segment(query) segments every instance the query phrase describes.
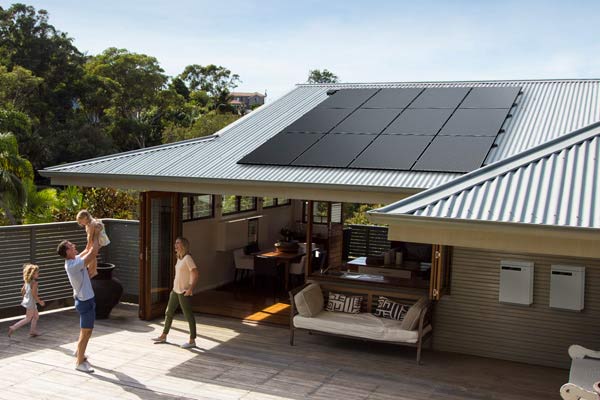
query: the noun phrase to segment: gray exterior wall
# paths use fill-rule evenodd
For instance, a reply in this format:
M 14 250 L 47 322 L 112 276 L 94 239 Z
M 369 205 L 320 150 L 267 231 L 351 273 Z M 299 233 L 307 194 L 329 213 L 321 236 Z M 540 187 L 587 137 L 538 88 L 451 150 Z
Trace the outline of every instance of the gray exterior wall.
M 139 221 L 134 221 L 111 219 L 103 219 L 112 244 L 103 249 L 107 261 L 116 265 L 113 276 L 119 280 L 122 284 L 124 289 L 122 301 L 138 302 L 139 292 Z
M 438 350 L 463 353 L 541 365 L 568 368 L 571 363 L 566 350 L 572 344 L 579 344 L 592 349 L 600 349 L 600 260 L 583 259 L 537 255 L 515 254 L 463 248 L 454 248 L 452 262 L 451 293 L 443 297 L 436 305 L 434 320 L 434 349 Z M 551 264 L 561 264 L 586 266 L 585 309 L 581 312 L 549 309 L 550 279 L 550 268 Z M 534 302 L 530 307 L 498 303 L 501 260 L 521 260 L 534 262 Z
M 57 244 L 63 239 L 67 239 L 76 244 L 79 251 L 84 250 L 86 243 L 85 231 L 74 222 L 57 223 L 10 226 L 0 227 L 0 317 L 5 317 L 22 314 L 20 289 L 22 285 L 22 267 L 24 263 L 37 263 L 40 267 L 40 297 L 47 302 L 56 300 L 58 304 L 72 304 L 72 290 L 64 269 L 64 261 L 56 253 Z M 138 295 L 138 275 L 139 265 L 138 261 L 139 223 L 135 221 L 104 219 L 105 226 L 112 243 L 101 250 L 100 260 L 118 265 L 113 275 L 123 284 L 124 290 L 122 300 L 136 302 Z

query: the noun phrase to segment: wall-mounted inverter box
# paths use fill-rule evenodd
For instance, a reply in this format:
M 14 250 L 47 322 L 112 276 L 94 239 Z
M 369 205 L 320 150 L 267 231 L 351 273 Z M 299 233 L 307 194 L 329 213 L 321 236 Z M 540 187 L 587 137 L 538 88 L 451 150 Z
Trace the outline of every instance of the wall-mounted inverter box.
M 584 306 L 585 280 L 585 266 L 552 265 L 551 268 L 550 306 L 552 308 L 579 311 L 583 310 Z
M 531 305 L 533 301 L 534 262 L 525 261 L 502 260 L 500 264 L 500 280 L 499 301 L 502 303 L 525 305 Z

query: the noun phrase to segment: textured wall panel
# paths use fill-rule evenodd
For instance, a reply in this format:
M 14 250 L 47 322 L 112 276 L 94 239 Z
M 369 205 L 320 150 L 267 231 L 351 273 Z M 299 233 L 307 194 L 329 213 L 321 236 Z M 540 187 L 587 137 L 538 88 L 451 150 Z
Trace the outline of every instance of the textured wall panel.
M 461 248 L 455 248 L 453 253 L 451 283 L 451 294 L 445 296 L 436 304 L 434 324 L 434 348 L 438 350 L 457 352 L 542 365 L 568 368 L 571 363 L 566 351 L 571 344 L 578 344 L 594 349 L 600 349 L 600 264 L 600 260 L 581 259 L 504 253 Z M 549 309 L 550 264 L 584 265 L 586 270 L 585 309 L 581 312 Z M 498 303 L 500 259 L 531 261 L 535 262 L 534 283 L 534 303 L 531 307 L 503 304 Z

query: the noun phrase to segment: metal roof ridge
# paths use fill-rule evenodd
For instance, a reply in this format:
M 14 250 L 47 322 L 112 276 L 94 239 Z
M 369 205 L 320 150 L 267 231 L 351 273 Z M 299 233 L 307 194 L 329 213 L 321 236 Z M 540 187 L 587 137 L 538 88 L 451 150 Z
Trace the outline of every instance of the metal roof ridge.
M 492 178 L 524 166 L 568 148 L 584 142 L 600 134 L 600 122 L 596 122 L 587 126 L 530 149 L 524 151 L 515 155 L 480 168 L 441 185 L 421 192 L 410 197 L 384 207 L 367 212 L 371 214 L 405 214 L 416 210 L 441 199 L 476 186 Z
M 296 87 L 326 87 L 339 86 L 362 85 L 369 85 L 412 84 L 428 84 L 451 83 L 501 83 L 516 82 L 535 83 L 554 82 L 558 83 L 575 82 L 600 82 L 600 78 L 540 78 L 538 79 L 532 78 L 530 79 L 515 79 L 483 80 L 433 80 L 429 81 L 425 80 L 421 81 L 393 81 L 359 82 L 320 83 L 297 83 Z

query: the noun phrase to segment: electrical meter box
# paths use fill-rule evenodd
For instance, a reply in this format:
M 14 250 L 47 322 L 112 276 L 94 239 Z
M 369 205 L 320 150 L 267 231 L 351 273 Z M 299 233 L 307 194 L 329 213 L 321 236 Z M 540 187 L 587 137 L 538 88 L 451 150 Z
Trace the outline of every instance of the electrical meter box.
M 551 272 L 550 303 L 549 306 L 552 308 L 579 311 L 583 310 L 584 306 L 585 278 L 585 267 L 581 266 L 555 265 L 551 265 Z
M 534 263 L 525 261 L 502 260 L 500 267 L 500 280 L 499 301 L 502 303 L 525 305 L 532 305 L 533 299 Z

